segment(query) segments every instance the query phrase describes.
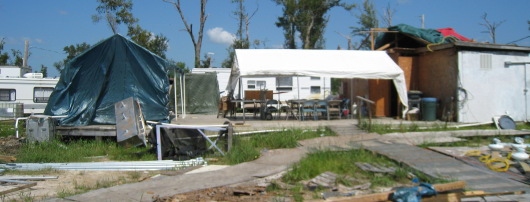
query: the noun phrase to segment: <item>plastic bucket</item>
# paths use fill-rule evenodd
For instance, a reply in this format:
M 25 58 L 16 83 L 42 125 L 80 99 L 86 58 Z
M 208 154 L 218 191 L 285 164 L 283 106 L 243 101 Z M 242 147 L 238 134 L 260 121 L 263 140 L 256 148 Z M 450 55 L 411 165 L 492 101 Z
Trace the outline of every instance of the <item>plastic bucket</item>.
M 437 99 L 431 97 L 421 98 L 421 110 L 422 120 L 427 121 L 435 121 L 436 119 Z

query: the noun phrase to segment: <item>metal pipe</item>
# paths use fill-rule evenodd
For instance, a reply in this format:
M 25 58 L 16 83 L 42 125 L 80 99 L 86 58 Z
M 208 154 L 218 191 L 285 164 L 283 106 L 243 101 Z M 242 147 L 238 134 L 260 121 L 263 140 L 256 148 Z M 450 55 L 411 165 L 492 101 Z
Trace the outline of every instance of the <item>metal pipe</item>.
M 23 120 L 24 118 L 24 120 L 28 118 L 29 117 L 19 117 L 21 118 L 16 118 L 15 126 L 16 134 L 16 138 L 19 138 L 18 128 L 18 124 L 19 120 Z
M 177 67 L 173 68 L 173 75 L 174 73 L 173 82 L 174 98 L 174 102 L 175 116 L 175 120 L 177 120 L 178 114 L 177 99 L 176 80 L 176 68 Z
M 157 125 L 156 128 L 156 133 L 157 149 L 157 158 L 158 160 L 162 160 L 161 143 L 160 133 L 160 129 L 161 125 Z

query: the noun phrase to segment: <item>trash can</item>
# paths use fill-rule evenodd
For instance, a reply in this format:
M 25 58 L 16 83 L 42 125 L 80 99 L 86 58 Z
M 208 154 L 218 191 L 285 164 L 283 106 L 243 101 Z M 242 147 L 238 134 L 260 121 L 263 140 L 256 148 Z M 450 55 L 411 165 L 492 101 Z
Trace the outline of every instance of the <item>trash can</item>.
M 430 97 L 426 97 L 421 99 L 421 110 L 422 120 L 427 121 L 435 121 L 436 119 L 437 103 L 437 99 L 435 98 Z

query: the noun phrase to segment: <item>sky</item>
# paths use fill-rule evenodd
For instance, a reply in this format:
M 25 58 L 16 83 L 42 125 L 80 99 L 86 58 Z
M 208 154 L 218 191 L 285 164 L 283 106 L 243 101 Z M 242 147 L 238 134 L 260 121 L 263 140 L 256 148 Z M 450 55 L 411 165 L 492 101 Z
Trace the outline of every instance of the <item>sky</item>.
M 56 77 L 60 75 L 53 66 L 54 62 L 61 61 L 65 58 L 64 47 L 85 42 L 92 45 L 113 35 L 112 31 L 104 22 L 94 23 L 91 16 L 97 13 L 95 9 L 98 5 L 97 0 L 0 0 L 0 39 L 4 38 L 5 43 L 4 51 L 11 52 L 11 48 L 24 52 L 24 41 L 28 40 L 30 44 L 28 64 L 36 71 L 40 71 L 41 65 L 47 66 L 49 76 Z M 506 44 L 530 36 L 529 24 L 530 16 L 530 0 L 373 0 L 377 12 L 380 17 L 386 7 L 390 7 L 394 12 L 392 25 L 405 24 L 422 27 L 421 16 L 424 15 L 424 28 L 435 29 L 451 27 L 464 36 L 480 42 L 488 42 L 492 41 L 484 26 L 482 16 L 487 12 L 487 19 L 493 23 L 503 23 L 497 28 L 496 41 L 500 44 Z M 161 34 L 169 38 L 169 48 L 165 55 L 169 59 L 184 63 L 189 67 L 193 67 L 194 49 L 189 34 L 184 30 L 184 26 L 175 7 L 160 0 L 133 0 L 132 14 L 138 19 L 141 27 L 155 34 Z M 205 25 L 201 59 L 207 54 L 213 59 L 212 66 L 219 68 L 228 55 L 227 50 L 236 31 L 238 21 L 231 13 L 236 10 L 237 5 L 228 0 L 209 0 L 206 6 L 207 20 Z M 262 45 L 252 48 L 281 48 L 284 42 L 283 31 L 274 24 L 282 13 L 282 7 L 270 0 L 246 0 L 245 5 L 248 13 L 256 12 L 250 21 L 249 30 L 251 41 L 258 40 L 262 41 Z M 328 13 L 329 19 L 324 36 L 325 40 L 325 49 L 347 48 L 347 40 L 342 36 L 351 34 L 351 27 L 359 26 L 357 17 L 360 13 L 359 8 L 350 11 L 340 8 L 333 8 Z M 182 8 L 187 21 L 198 29 L 199 22 L 200 0 L 182 0 Z M 515 43 L 520 46 L 530 46 L 530 37 Z M 123 26 L 119 28 L 119 34 L 126 36 L 127 28 Z M 342 1 L 362 5 L 362 0 L 344 0 Z

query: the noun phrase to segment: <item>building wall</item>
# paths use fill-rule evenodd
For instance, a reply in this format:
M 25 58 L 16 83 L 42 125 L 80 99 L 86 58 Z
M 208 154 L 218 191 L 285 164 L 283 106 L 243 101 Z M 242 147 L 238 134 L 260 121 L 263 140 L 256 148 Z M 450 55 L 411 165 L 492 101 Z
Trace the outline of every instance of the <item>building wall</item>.
M 516 121 L 523 121 L 528 119 L 528 114 L 527 110 L 530 106 L 525 95 L 525 85 L 530 86 L 530 75 L 529 64 L 525 65 L 515 65 L 505 66 L 505 62 L 530 62 L 529 54 L 511 52 L 491 51 L 460 51 L 460 86 L 461 90 L 458 91 L 459 96 L 459 105 L 458 122 L 490 122 L 494 116 L 498 116 L 508 114 Z
M 456 113 L 455 104 L 451 104 L 456 97 L 456 93 L 458 80 L 458 56 L 456 53 L 455 49 L 446 49 L 433 52 L 427 52 L 417 56 L 416 65 L 417 80 L 411 83 L 417 83 L 417 89 L 423 93 L 423 97 L 436 97 L 438 102 L 436 116 L 440 120 L 448 120 L 453 121 Z

